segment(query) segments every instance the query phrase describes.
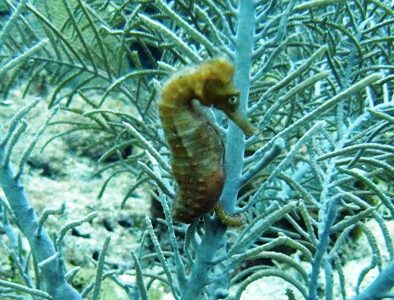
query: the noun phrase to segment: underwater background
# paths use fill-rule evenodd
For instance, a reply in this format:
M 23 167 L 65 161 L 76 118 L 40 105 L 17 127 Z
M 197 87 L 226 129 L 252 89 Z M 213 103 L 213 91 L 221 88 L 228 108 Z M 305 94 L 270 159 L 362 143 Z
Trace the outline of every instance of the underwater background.
M 183 299 L 287 299 L 340 299 L 369 300 L 394 298 L 394 53 L 394 0 L 360 0 L 198 0 L 0 0 L 0 299 L 46 299 L 63 300 L 86 299 Z M 177 210 L 191 217 L 184 219 L 177 217 Z M 160 106 L 165 98 L 167 107 Z

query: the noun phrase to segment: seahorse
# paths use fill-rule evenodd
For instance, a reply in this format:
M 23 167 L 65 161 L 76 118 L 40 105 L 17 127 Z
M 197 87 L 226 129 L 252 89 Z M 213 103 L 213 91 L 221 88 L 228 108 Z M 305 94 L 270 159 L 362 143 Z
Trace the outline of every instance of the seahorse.
M 214 209 L 222 222 L 231 225 L 218 202 L 225 182 L 224 155 L 224 146 L 222 138 L 214 121 L 209 118 L 202 106 L 211 106 L 222 111 L 241 128 L 245 135 L 249 136 L 255 133 L 256 129 L 244 118 L 239 109 L 239 91 L 233 84 L 234 67 L 227 59 L 219 57 L 207 61 L 192 67 L 187 67 L 175 73 L 163 86 L 160 99 L 158 103 L 159 113 L 165 136 L 170 147 L 172 158 L 172 171 L 178 186 L 176 198 L 172 206 L 172 214 L 175 221 L 189 223 Z

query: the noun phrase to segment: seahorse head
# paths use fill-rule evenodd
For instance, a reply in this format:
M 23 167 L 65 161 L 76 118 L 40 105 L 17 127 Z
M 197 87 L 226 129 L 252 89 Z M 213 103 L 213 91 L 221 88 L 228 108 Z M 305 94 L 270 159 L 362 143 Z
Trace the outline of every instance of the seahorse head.
M 255 134 L 256 130 L 253 126 L 242 114 L 239 108 L 240 93 L 233 83 L 234 67 L 231 63 L 224 58 L 215 58 L 201 65 L 198 74 L 196 79 L 202 79 L 201 93 L 200 100 L 203 105 L 212 106 L 223 111 L 247 136 Z

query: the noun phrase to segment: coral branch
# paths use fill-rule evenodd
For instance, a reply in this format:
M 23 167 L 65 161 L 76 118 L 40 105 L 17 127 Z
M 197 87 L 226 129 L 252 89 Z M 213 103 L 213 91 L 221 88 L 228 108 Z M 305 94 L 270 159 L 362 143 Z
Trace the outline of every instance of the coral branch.
M 392 263 L 386 267 L 370 285 L 361 293 L 353 298 L 353 300 L 377 300 L 381 299 L 386 298 L 386 294 L 393 288 L 394 284 L 394 263 Z
M 5 149 L 10 149 L 10 143 L 15 144 L 17 140 L 13 141 L 13 136 L 17 136 L 14 131 L 18 130 L 18 122 L 24 113 L 20 113 L 15 120 L 15 125 L 11 128 L 7 137 L 0 145 L 0 162 L 6 159 L 6 163 L 0 166 L 0 185 L 15 216 L 15 221 L 23 234 L 28 240 L 35 259 L 39 263 L 51 257 L 56 253 L 54 245 L 50 238 L 44 229 L 40 230 L 41 234 L 39 235 L 36 234 L 39 227 L 39 221 L 35 210 L 31 207 L 30 202 L 19 180 L 15 175 L 10 161 L 4 157 L 6 154 Z M 58 267 L 61 263 L 59 259 L 54 259 L 43 266 L 41 275 L 47 291 L 55 300 L 78 300 L 82 299 L 75 289 L 70 286 L 66 280 L 64 270 Z M 28 112 L 25 109 L 21 111 Z

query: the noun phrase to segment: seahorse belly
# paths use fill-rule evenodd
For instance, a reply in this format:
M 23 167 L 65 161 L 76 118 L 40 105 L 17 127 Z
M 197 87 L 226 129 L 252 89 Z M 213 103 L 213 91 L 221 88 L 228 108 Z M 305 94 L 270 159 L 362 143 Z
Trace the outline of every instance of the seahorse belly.
M 172 152 L 172 167 L 173 173 L 178 185 L 177 197 L 173 204 L 172 210 L 174 219 L 185 223 L 189 223 L 193 220 L 212 210 L 219 198 L 223 188 L 225 177 L 223 165 L 224 147 L 220 136 L 214 127 L 210 125 L 205 116 L 198 113 L 194 110 L 192 106 L 184 107 L 174 107 L 165 103 L 159 105 L 160 111 L 160 115 L 167 140 Z

